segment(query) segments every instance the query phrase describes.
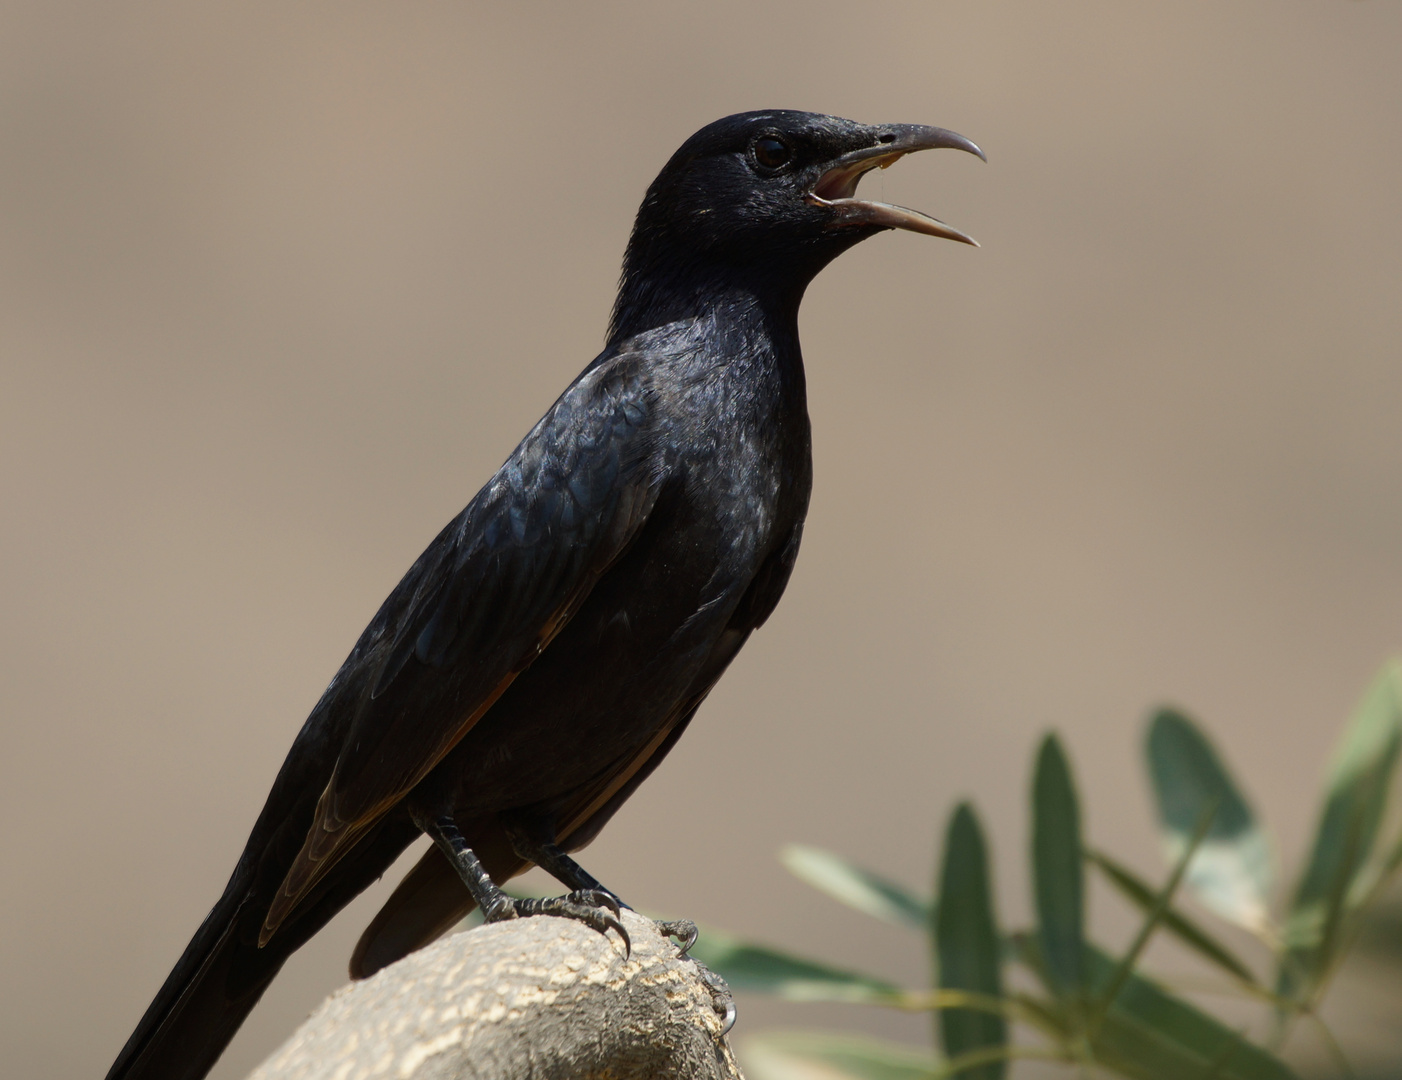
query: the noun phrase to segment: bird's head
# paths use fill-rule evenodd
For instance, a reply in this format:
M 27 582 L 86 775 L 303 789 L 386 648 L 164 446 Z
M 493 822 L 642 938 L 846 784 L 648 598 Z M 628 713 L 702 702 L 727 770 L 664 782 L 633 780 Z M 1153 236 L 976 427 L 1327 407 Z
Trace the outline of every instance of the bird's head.
M 615 325 L 630 303 L 628 292 L 667 291 L 667 282 L 719 276 L 733 279 L 756 278 L 795 291 L 794 303 L 813 276 L 841 252 L 884 229 L 902 229 L 977 245 L 968 235 L 918 211 L 855 197 L 858 184 L 865 172 L 889 166 L 908 153 L 933 148 L 954 148 L 984 157 L 972 141 L 942 128 L 905 124 L 865 125 L 833 116 L 785 110 L 768 110 L 736 114 L 703 127 L 676 151 L 649 188 L 640 208 L 627 252 Z

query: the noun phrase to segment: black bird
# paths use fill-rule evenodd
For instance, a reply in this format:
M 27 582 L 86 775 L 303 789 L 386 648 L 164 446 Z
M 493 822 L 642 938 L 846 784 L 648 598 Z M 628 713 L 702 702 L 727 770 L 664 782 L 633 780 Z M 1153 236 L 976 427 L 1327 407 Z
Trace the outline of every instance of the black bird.
M 791 110 L 732 115 L 698 131 L 673 155 L 646 193 L 629 242 L 605 348 L 571 384 L 471 502 L 430 544 L 379 610 L 305 722 L 277 776 L 231 879 L 108 1072 L 108 1079 L 196 1080 L 206 1074 L 287 958 L 383 871 L 423 831 L 435 841 L 367 929 L 352 956 L 352 976 L 363 977 L 432 940 L 477 905 L 489 921 L 548 912 L 619 930 L 617 900 L 567 854 L 585 846 L 669 751 L 738 650 L 775 608 L 795 563 L 811 487 L 810 432 L 796 315 L 807 284 L 836 255 L 882 230 L 896 228 L 973 243 L 966 235 L 916 211 L 854 197 L 860 176 L 914 151 L 944 146 L 984 155 L 971 141 L 938 127 L 864 124 Z M 573 891 L 555 900 L 514 900 L 497 886 L 534 863 Z

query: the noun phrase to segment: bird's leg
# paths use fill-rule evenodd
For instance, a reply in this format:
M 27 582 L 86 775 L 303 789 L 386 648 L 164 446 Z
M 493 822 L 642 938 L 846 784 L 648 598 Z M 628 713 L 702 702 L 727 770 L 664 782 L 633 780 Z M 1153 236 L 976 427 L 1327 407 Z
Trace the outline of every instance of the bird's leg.
M 619 917 L 619 904 L 607 890 L 573 892 L 568 896 L 542 899 L 513 897 L 505 893 L 491 878 L 474 852 L 470 848 L 450 815 L 442 815 L 417 822 L 446 856 L 475 900 L 487 923 L 540 915 L 552 915 L 576 919 L 604 934 L 611 928 L 623 938 L 626 956 L 631 954 L 631 941 Z
M 547 872 L 573 891 L 569 897 L 582 899 L 589 896 L 605 896 L 621 907 L 632 909 L 612 891 L 604 886 L 557 844 L 553 828 L 536 820 L 530 820 L 503 813 L 499 819 L 516 853 Z M 654 921 L 662 936 L 678 938 L 680 946 L 679 956 L 685 957 L 698 938 L 697 926 L 689 920 Z
M 553 828 L 545 827 L 512 814 L 499 814 L 498 818 L 517 855 L 543 869 L 572 890 L 607 893 L 621 907 L 631 907 L 604 886 L 557 845 Z

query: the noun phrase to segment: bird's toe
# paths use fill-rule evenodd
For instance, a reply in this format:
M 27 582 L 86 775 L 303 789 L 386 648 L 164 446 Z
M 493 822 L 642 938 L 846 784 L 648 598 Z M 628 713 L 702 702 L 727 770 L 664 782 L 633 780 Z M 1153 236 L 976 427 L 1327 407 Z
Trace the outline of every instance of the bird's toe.
M 619 916 L 618 900 L 603 890 L 578 890 L 563 897 L 513 899 L 514 916 L 506 915 L 501 917 L 531 917 L 544 915 L 567 918 L 581 922 L 606 936 L 609 930 L 615 931 L 624 943 L 626 959 L 631 957 L 631 939 Z
M 690 950 L 697 941 L 699 934 L 696 924 L 690 920 L 680 919 L 676 920 L 659 920 L 655 921 L 656 928 L 663 937 L 678 939 L 679 949 L 677 958 L 686 958 Z

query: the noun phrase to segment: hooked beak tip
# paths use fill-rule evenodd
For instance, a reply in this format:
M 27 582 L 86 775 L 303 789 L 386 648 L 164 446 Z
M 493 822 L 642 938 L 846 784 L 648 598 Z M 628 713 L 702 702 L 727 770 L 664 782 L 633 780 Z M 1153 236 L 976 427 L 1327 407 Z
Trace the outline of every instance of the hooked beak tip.
M 808 202 L 830 209 L 832 227 L 867 225 L 880 228 L 901 229 L 953 240 L 975 247 L 980 246 L 972 237 L 923 213 L 890 204 L 855 198 L 857 184 L 865 173 L 875 168 L 886 168 L 909 153 L 927 149 L 945 148 L 958 149 L 976 156 L 986 163 L 987 157 L 978 145 L 961 135 L 946 129 L 920 125 L 897 125 L 883 130 L 875 145 L 844 155 L 821 175 L 808 194 Z

